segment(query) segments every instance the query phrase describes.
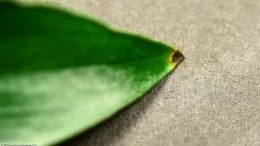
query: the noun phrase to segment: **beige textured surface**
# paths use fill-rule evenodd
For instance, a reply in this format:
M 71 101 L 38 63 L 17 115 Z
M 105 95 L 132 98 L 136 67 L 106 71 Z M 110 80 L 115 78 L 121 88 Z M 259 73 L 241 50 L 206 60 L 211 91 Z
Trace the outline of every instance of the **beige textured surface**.
M 156 39 L 176 45 L 186 55 L 186 60 L 180 65 L 178 69 L 149 94 L 132 106 L 118 115 L 94 129 L 64 144 L 89 145 L 113 145 L 117 146 L 126 145 L 145 145 L 149 146 L 184 145 L 190 146 L 219 145 L 260 146 L 260 0 L 254 0 L 66 0 L 62 0 L 57 3 L 101 18 L 114 26 L 122 27 L 128 30 L 150 36 Z

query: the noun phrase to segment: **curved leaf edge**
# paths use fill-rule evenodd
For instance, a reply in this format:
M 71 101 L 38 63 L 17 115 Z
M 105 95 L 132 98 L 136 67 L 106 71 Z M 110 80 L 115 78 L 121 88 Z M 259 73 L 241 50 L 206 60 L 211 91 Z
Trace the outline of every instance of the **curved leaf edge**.
M 171 70 L 166 74 L 157 82 L 136 99 L 131 100 L 130 102 L 123 105 L 117 110 L 103 118 L 102 122 L 94 123 L 90 126 L 85 127 L 78 131 L 70 134 L 59 139 L 56 139 L 56 141 L 53 141 L 49 143 L 43 144 L 44 145 L 61 145 L 71 141 L 75 138 L 79 137 L 80 135 L 84 134 L 84 132 L 91 130 L 100 125 L 104 122 L 109 120 L 111 119 L 125 110 L 129 108 L 134 104 L 138 102 L 143 97 L 147 95 L 151 92 L 152 92 L 152 89 L 157 87 L 162 81 L 167 79 L 167 78 L 180 64 L 185 58 L 183 54 L 180 51 L 176 50 L 178 51 L 173 51 L 173 53 L 169 56 L 169 60 L 171 63 Z

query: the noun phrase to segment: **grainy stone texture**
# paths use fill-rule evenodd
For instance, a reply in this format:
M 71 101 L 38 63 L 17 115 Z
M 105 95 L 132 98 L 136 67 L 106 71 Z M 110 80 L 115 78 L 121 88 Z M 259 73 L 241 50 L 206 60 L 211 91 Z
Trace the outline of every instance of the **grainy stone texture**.
M 188 146 L 221 145 L 260 146 L 260 0 L 254 0 L 60 0 L 53 3 L 74 9 L 81 12 L 101 18 L 115 27 L 119 27 L 151 37 L 177 46 L 187 58 L 176 71 L 151 92 L 136 103 L 110 120 L 66 143 L 80 146 L 87 145 L 97 146 L 102 145 L 120 146 L 125 145 L 150 146 L 183 145 Z

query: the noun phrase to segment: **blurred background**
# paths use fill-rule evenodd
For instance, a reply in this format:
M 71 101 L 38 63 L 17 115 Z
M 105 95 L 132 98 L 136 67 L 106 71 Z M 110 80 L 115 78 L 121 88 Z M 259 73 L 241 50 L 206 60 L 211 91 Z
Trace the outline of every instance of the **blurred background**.
M 100 19 L 114 27 L 148 36 L 175 46 L 185 55 L 186 59 L 177 69 L 174 73 L 170 75 L 149 93 L 136 103 L 112 118 L 93 129 L 82 134 L 62 144 L 79 146 L 88 145 L 99 146 L 103 145 L 110 146 L 132 145 L 140 146 L 145 145 L 154 146 L 165 145 L 206 146 L 222 145 L 251 146 L 260 146 L 260 140 L 260 19 L 260 0 L 254 0 L 133 0 L 41 0 L 22 0 L 28 2 L 39 2 L 67 8 L 85 15 Z

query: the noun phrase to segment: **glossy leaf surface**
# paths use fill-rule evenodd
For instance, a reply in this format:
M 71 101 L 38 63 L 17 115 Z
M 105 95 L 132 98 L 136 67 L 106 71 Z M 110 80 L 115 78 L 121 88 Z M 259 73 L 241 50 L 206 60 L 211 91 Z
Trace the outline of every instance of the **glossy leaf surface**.
M 38 6 L 23 6 L 8 2 L 0 2 L 0 120 L 0 143 L 34 143 L 40 145 L 46 145 L 53 144 L 70 137 L 92 127 L 111 116 L 143 95 L 157 83 L 175 67 L 183 58 L 179 52 L 166 45 L 134 35 L 114 31 L 106 26 L 92 20 L 65 12 L 60 10 Z

